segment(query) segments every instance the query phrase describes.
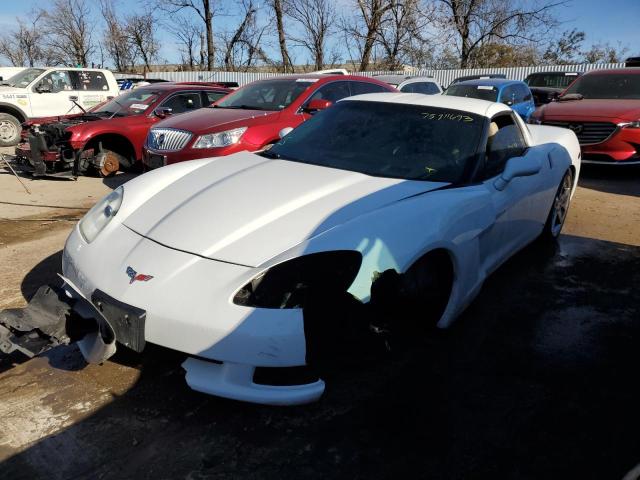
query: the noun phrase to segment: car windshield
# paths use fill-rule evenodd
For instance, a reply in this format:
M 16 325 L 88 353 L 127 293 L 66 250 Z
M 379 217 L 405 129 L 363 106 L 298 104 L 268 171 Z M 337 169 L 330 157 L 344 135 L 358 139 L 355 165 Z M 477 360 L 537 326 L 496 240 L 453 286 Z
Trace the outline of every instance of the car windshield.
M 222 100 L 215 104 L 213 108 L 230 108 L 256 110 L 278 111 L 284 109 L 294 101 L 310 86 L 318 80 L 313 78 L 294 78 L 283 80 L 267 80 L 255 82 L 241 88 L 230 94 Z
M 363 173 L 368 175 L 401 179 L 457 182 L 461 180 L 467 167 L 474 158 L 484 124 L 484 118 L 468 112 L 424 106 L 378 102 L 352 101 L 341 101 L 299 126 L 262 155 L 269 157 Z
M 539 87 L 560 88 L 564 89 L 576 79 L 578 75 L 574 73 L 551 73 L 549 74 L 535 74 L 528 76 L 525 82 L 531 87 Z
M 25 88 L 44 72 L 45 72 L 45 69 L 33 68 L 28 68 L 14 75 L 0 84 L 20 88 Z
M 596 74 L 584 75 L 577 80 L 566 90 L 565 94 L 579 94 L 586 99 L 640 99 L 640 74 L 622 73 L 606 73 L 604 74 Z
M 90 110 L 91 113 L 119 116 L 129 116 L 142 114 L 155 102 L 158 97 L 158 92 L 148 89 L 137 89 L 119 96 Z
M 497 101 L 498 95 L 498 89 L 492 86 L 478 85 L 465 85 L 457 84 L 449 87 L 445 93 L 447 95 L 480 99 L 494 102 Z

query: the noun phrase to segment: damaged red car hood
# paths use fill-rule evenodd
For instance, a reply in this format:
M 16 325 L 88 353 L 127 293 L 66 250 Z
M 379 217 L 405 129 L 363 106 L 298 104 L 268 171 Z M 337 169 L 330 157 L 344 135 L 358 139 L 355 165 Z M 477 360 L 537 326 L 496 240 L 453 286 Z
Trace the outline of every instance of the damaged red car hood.
M 147 200 L 123 221 L 125 225 L 136 232 L 166 246 L 213 259 L 250 266 L 258 266 L 275 256 L 302 242 L 347 222 L 352 219 L 402 199 L 448 185 L 444 183 L 373 177 L 359 173 L 283 160 L 272 160 L 246 152 L 236 154 L 211 161 L 175 181 Z

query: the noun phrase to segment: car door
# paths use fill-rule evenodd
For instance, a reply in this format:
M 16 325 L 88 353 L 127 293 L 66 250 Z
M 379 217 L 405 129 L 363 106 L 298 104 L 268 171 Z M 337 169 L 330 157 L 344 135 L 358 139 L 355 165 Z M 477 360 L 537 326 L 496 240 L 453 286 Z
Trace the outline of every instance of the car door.
M 87 110 L 100 103 L 106 101 L 109 94 L 109 86 L 107 80 L 102 72 L 98 71 L 78 70 L 80 71 L 71 71 L 70 74 L 74 81 L 75 89 L 77 93 L 78 101 L 83 108 Z
M 171 115 L 175 115 L 192 111 L 202 108 L 203 104 L 203 101 L 201 93 L 197 91 L 187 91 L 173 94 L 161 103 L 158 108 L 161 109 L 171 109 Z
M 77 91 L 74 90 L 74 84 L 73 79 L 68 70 L 60 69 L 48 73 L 33 86 L 32 102 L 32 116 L 39 117 L 77 113 L 81 111 L 70 99 L 77 97 Z
M 532 93 L 528 86 L 522 84 L 517 86 L 520 92 L 520 96 L 523 100 L 522 101 L 522 112 L 519 112 L 524 121 L 526 122 L 535 110 L 535 104 Z
M 490 195 L 495 215 L 495 223 L 481 238 L 481 257 L 486 272 L 490 273 L 512 254 L 535 238 L 540 232 L 541 225 L 535 209 L 535 195 L 541 188 L 542 176 L 538 174 L 525 177 L 518 177 L 509 182 L 503 190 L 496 189 L 495 182 L 502 173 L 509 159 L 531 155 L 540 155 L 538 149 L 528 147 L 520 126 L 511 113 L 507 114 L 502 113 L 491 119 L 485 157 L 481 170 L 480 178 Z

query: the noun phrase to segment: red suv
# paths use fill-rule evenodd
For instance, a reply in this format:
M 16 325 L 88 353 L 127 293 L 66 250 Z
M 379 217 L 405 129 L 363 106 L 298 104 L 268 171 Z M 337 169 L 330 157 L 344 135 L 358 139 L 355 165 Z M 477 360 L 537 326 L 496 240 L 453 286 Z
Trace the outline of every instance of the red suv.
M 568 128 L 575 132 L 581 145 L 583 163 L 616 164 L 640 164 L 640 68 L 626 68 L 622 69 L 602 70 L 588 72 L 577 79 L 567 88 L 557 100 L 541 107 L 532 116 L 529 122 Z
M 150 127 L 163 118 L 197 109 L 211 104 L 231 91 L 221 86 L 201 83 L 160 83 L 134 89 L 93 108 L 85 113 L 59 117 L 35 118 L 23 123 L 20 142 L 16 148 L 17 161 L 24 169 L 32 172 L 34 176 L 71 176 L 92 171 L 104 176 L 115 173 L 121 166 L 125 168 L 133 166 L 142 156 L 142 147 Z
M 309 75 L 277 77 L 254 82 L 241 88 L 207 108 L 178 117 L 164 120 L 153 127 L 149 132 L 145 146 L 143 161 L 149 169 L 181 161 L 226 155 L 240 151 L 258 151 L 279 140 L 279 132 L 284 128 L 295 127 L 309 118 L 314 113 L 345 97 L 367 93 L 396 91 L 393 87 L 371 78 L 360 76 L 314 74 Z

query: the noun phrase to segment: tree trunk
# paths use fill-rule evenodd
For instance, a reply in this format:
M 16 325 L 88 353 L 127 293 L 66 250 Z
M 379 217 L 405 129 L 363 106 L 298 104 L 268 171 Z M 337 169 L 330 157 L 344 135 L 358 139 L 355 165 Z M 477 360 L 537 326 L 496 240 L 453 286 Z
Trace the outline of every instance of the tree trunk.
M 283 23 L 283 17 L 282 4 L 281 0 L 273 0 L 273 6 L 276 18 L 277 25 L 279 46 L 282 58 L 283 73 L 291 72 L 289 73 L 295 73 L 294 68 L 286 46 L 286 41 Z
M 207 68 L 209 71 L 213 70 L 214 64 L 214 51 L 213 28 L 213 15 L 210 3 L 210 0 L 203 0 L 203 4 L 204 8 L 206 29 L 207 47 Z

